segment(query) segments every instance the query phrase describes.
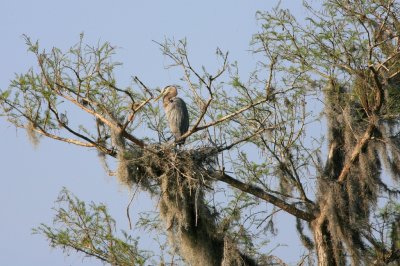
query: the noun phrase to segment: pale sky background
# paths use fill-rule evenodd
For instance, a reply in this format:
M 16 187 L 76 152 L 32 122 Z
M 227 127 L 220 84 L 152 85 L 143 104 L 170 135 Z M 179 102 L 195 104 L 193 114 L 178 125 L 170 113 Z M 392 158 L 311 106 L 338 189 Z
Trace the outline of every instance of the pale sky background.
M 50 50 L 53 46 L 63 49 L 67 49 L 78 41 L 80 32 L 85 32 L 85 42 L 94 45 L 99 41 L 108 41 L 112 44 L 120 47 L 114 59 L 124 64 L 119 70 L 117 83 L 123 86 L 128 85 L 131 76 L 136 75 L 150 87 L 155 87 L 179 83 L 175 77 L 179 74 L 178 70 L 165 70 L 166 60 L 152 40 L 161 41 L 166 37 L 178 39 L 186 37 L 189 45 L 190 56 L 195 64 L 213 68 L 216 62 L 215 51 L 217 47 L 230 52 L 230 60 L 237 60 L 243 74 L 251 70 L 256 62 L 249 51 L 249 43 L 252 35 L 261 29 L 254 16 L 257 10 L 269 10 L 276 5 L 278 1 L 210 0 L 196 1 L 170 0 L 133 1 L 75 0 L 70 1 L 40 0 L 35 1 L 23 0 L 0 0 L 0 88 L 5 90 L 15 73 L 23 73 L 35 64 L 33 56 L 27 52 L 22 34 L 26 34 L 34 40 L 38 39 L 42 47 Z M 74 252 L 67 256 L 57 249 L 50 248 L 44 237 L 31 234 L 31 229 L 43 222 L 50 223 L 54 214 L 51 209 L 60 191 L 64 186 L 82 200 L 105 203 L 116 220 L 119 228 L 129 231 L 125 210 L 129 200 L 129 193 L 120 187 L 115 178 L 106 176 L 94 151 L 42 138 L 41 144 L 35 150 L 30 144 L 24 131 L 16 129 L 0 117 L 0 161 L 1 167 L 0 184 L 0 265 L 20 266 L 33 265 L 103 265 L 99 262 L 91 259 L 82 260 L 83 256 Z M 303 249 L 294 245 L 287 247 L 280 247 L 273 253 L 294 264 Z M 298 238 L 295 231 L 285 229 L 290 216 L 285 215 L 279 221 L 280 237 L 277 241 L 281 243 L 289 243 Z M 280 5 L 289 8 L 298 16 L 302 16 L 301 0 L 285 0 Z M 152 203 L 142 197 L 134 203 L 133 209 L 138 210 L 139 206 L 152 208 Z M 142 248 L 151 248 L 147 236 L 135 230 L 134 234 L 139 234 L 144 244 Z

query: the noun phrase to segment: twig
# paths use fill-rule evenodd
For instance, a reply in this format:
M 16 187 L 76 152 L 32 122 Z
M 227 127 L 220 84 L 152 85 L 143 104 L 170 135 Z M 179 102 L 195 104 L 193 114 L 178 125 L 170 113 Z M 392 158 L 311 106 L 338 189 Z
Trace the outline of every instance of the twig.
M 136 81 L 140 84 L 151 97 L 152 100 L 154 97 L 152 93 L 142 81 L 136 76 L 134 78 L 135 82 Z
M 129 224 L 129 229 L 132 230 L 132 226 L 131 221 L 129 209 L 134 199 L 134 197 L 135 197 L 139 187 L 139 185 L 142 179 L 142 177 L 141 177 L 137 185 L 135 190 L 131 196 L 131 198 L 127 206 L 126 211 Z
M 186 138 L 196 132 L 216 125 L 224 121 L 240 114 L 246 111 L 251 108 L 268 101 L 270 99 L 266 98 L 261 99 L 263 100 L 258 101 L 253 104 L 251 104 L 242 108 L 219 119 L 209 123 L 202 126 L 198 126 L 200 119 L 199 119 L 193 127 L 179 138 L 175 141 L 177 142 L 181 140 Z

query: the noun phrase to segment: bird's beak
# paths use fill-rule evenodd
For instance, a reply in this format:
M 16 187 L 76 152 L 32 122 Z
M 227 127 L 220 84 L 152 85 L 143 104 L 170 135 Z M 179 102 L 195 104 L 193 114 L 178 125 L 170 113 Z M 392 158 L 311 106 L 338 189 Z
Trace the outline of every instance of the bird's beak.
M 165 93 L 165 91 L 162 91 L 160 95 L 152 101 L 154 101 L 154 102 L 158 101 L 161 97 L 163 97 Z

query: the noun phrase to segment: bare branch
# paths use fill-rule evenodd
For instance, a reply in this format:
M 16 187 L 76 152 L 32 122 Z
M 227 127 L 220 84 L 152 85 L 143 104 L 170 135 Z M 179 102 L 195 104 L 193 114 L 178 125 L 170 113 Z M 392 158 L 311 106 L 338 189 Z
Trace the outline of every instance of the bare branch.
M 246 106 L 240 109 L 221 118 L 212 122 L 206 124 L 202 126 L 198 126 L 199 122 L 200 124 L 200 120 L 199 118 L 195 125 L 187 132 L 178 139 L 176 141 L 187 138 L 189 136 L 198 131 L 214 126 L 234 117 L 250 109 L 251 108 L 266 102 L 270 99 L 269 98 L 265 98 L 263 99 L 258 101 L 252 104 Z
M 317 217 L 312 213 L 304 211 L 290 204 L 285 201 L 278 198 L 266 192 L 259 187 L 244 183 L 230 176 L 225 173 L 219 173 L 214 176 L 216 179 L 228 184 L 242 191 L 246 192 L 266 201 L 280 208 L 288 213 L 308 222 L 310 222 Z

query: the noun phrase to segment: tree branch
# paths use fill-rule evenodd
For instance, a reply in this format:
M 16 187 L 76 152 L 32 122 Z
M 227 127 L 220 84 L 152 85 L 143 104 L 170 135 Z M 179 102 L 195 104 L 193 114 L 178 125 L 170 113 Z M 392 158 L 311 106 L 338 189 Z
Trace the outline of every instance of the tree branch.
M 297 208 L 293 205 L 286 202 L 266 192 L 260 188 L 256 186 L 244 183 L 230 176 L 225 173 L 220 173 L 214 176 L 218 180 L 228 184 L 242 191 L 246 192 L 266 201 L 280 208 L 290 214 L 300 219 L 310 222 L 316 218 L 316 217 L 313 213 L 307 212 Z
M 350 171 L 350 169 L 353 164 L 358 158 L 363 148 L 367 146 L 368 142 L 371 138 L 374 130 L 375 128 L 375 124 L 371 123 L 370 123 L 362 138 L 359 140 L 357 144 L 354 148 L 350 158 L 346 163 L 343 168 L 337 180 L 341 184 L 344 182 Z
M 178 142 L 181 140 L 186 138 L 196 132 L 210 127 L 216 125 L 229 119 L 246 111 L 251 108 L 268 101 L 270 99 L 268 98 L 263 98 L 263 99 L 252 104 L 246 106 L 238 110 L 223 117 L 219 119 L 206 124 L 202 126 L 198 126 L 198 123 L 194 126 L 187 132 L 180 137 L 180 138 L 175 141 Z M 196 121 L 199 122 L 200 120 Z

